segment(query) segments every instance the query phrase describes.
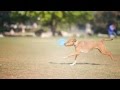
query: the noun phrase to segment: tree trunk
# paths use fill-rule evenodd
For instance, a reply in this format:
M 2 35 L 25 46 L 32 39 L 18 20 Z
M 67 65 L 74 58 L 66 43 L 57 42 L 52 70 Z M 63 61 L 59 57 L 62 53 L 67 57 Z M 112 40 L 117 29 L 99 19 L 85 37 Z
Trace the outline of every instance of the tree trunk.
M 52 20 L 51 27 L 51 31 L 53 36 L 55 36 L 56 32 L 57 22 L 54 20 Z

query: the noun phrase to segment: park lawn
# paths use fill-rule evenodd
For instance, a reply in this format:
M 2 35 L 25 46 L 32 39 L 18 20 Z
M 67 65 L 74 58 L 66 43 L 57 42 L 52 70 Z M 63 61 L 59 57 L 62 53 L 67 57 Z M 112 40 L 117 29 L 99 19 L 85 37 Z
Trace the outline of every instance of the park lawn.
M 3 37 L 5 38 L 0 38 L 0 78 L 7 78 L 5 79 L 11 78 L 15 79 L 18 78 L 22 79 L 23 78 L 32 79 L 30 78 L 35 78 L 39 79 L 43 78 L 48 79 L 65 78 L 70 79 L 82 79 L 86 78 L 95 79 L 93 78 L 108 79 L 112 78 L 115 79 L 120 79 L 120 39 L 118 38 L 117 38 L 112 41 L 106 41 L 105 44 L 107 49 L 113 53 L 114 59 L 113 61 L 109 58 L 105 56 L 100 54 L 96 49 L 92 51 L 87 54 L 82 53 L 77 59 L 78 60 L 76 65 L 71 67 L 69 64 L 73 62 L 74 58 L 72 57 L 67 59 L 63 59 L 64 56 L 68 55 L 73 52 L 74 52 L 74 47 L 66 47 L 58 45 L 57 41 L 58 41 L 60 37 L 54 38 L 40 39 L 42 38 L 36 37 Z M 102 38 L 98 38 L 94 37 L 95 38 L 89 38 L 89 39 L 95 40 L 99 40 Z M 83 40 L 88 39 L 88 38 L 78 38 L 79 40 Z

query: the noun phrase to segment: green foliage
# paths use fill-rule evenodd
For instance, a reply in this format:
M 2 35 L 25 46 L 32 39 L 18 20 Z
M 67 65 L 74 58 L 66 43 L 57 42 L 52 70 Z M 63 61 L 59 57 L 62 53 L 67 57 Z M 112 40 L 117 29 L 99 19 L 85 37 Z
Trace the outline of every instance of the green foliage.
M 40 17 L 40 21 L 41 23 L 45 23 L 52 22 L 54 20 L 59 23 L 75 23 L 80 22 L 84 23 L 89 21 L 92 20 L 93 20 L 93 13 L 90 11 L 11 11 L 10 17 L 12 17 L 10 18 L 14 20 L 12 21 L 25 21 L 30 19 L 31 20 L 36 20 L 37 22 L 37 18 Z
M 9 22 L 10 18 L 9 16 L 10 12 L 11 11 L 0 11 L 0 27 L 3 23 L 4 22 Z
M 81 23 L 85 23 L 90 21 L 93 20 L 94 16 L 93 17 L 93 12 L 89 11 L 10 11 L 9 14 L 10 22 L 13 23 L 19 22 L 23 22 L 23 23 L 27 21 L 31 21 L 40 22 L 40 24 L 44 25 L 57 27 L 59 25 L 72 24 L 76 24 L 80 22 Z M 0 19 L 0 20 L 4 17 L 3 15 Z M 40 20 L 37 19 L 40 18 Z M 2 13 L 1 11 L 0 13 Z

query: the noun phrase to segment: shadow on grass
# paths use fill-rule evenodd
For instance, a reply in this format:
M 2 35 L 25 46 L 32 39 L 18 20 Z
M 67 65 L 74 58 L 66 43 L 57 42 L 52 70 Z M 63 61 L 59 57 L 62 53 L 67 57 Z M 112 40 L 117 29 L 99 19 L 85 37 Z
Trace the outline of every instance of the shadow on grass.
M 103 64 L 91 63 L 76 63 L 76 65 L 106 65 L 108 64 Z M 48 63 L 55 64 L 73 64 L 71 63 L 60 63 L 54 62 L 50 62 Z

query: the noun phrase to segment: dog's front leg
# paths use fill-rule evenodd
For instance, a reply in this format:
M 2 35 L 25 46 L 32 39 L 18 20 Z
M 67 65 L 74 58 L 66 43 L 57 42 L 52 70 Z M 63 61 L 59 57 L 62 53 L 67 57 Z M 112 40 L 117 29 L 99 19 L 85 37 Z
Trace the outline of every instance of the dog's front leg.
M 66 57 L 63 58 L 65 58 L 72 57 L 70 56 L 75 56 L 75 61 L 71 64 L 70 65 L 72 66 L 76 64 L 77 62 L 77 60 L 76 59 L 79 54 L 80 53 L 76 52 Z
M 75 52 L 71 54 L 68 56 L 63 58 L 67 58 L 73 56 L 78 57 L 75 55 L 79 55 L 79 53 Z
M 76 60 L 71 64 L 69 65 L 72 66 L 76 64 L 77 62 L 77 60 Z
M 76 64 L 77 62 L 77 60 L 76 59 L 78 55 L 75 55 L 75 61 L 71 64 L 70 65 L 72 66 Z

